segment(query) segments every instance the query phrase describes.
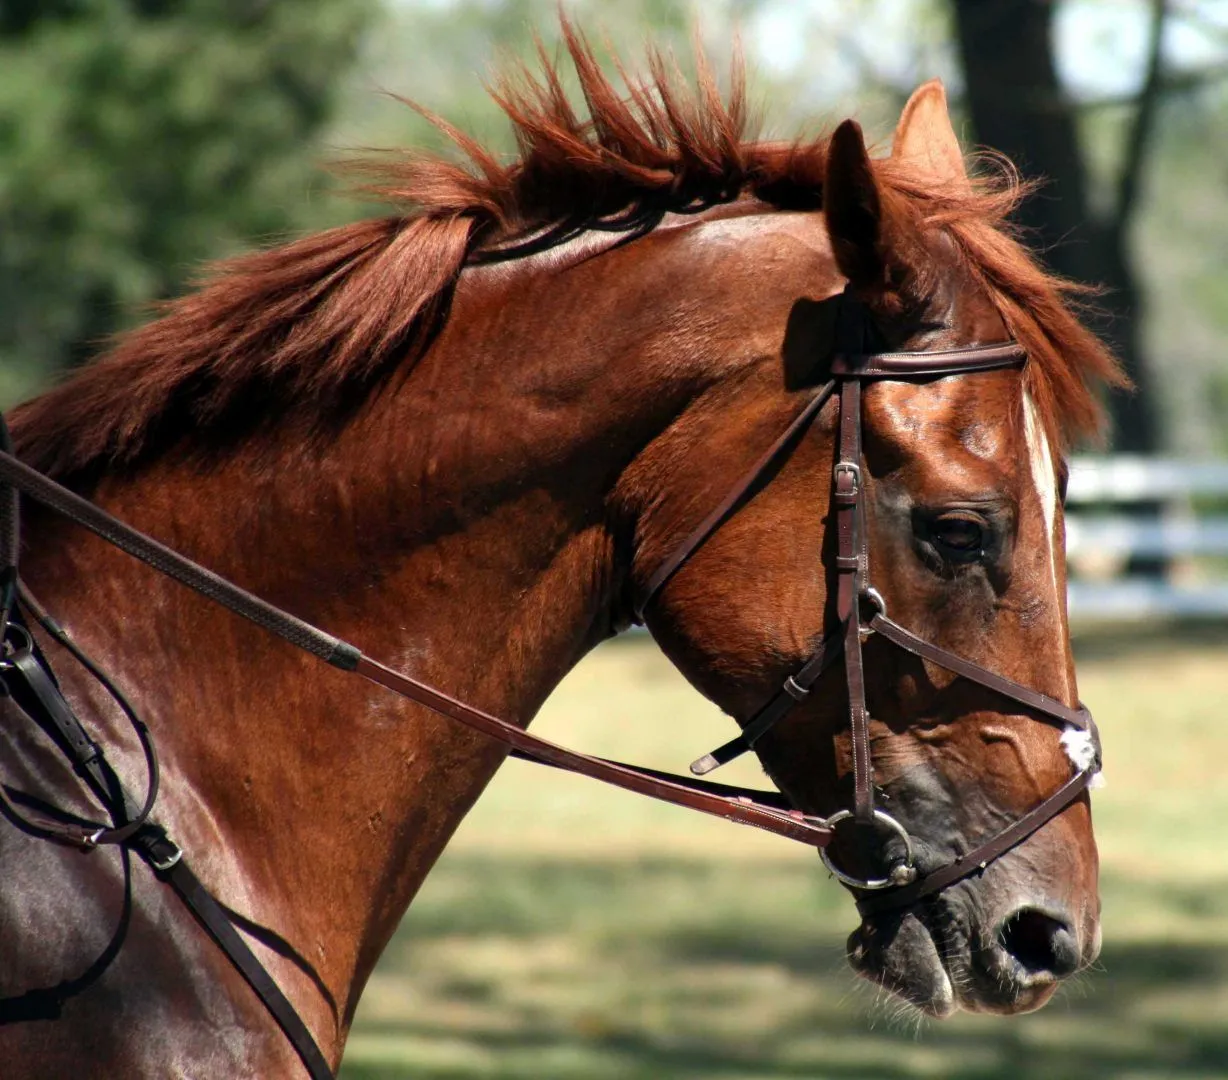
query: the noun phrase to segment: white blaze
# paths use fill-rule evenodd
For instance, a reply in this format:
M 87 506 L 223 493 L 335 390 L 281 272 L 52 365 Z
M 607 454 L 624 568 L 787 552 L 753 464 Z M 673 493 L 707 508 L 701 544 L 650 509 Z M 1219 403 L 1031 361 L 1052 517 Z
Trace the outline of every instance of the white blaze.
M 1057 555 L 1055 530 L 1058 502 L 1057 479 L 1050 448 L 1034 402 L 1029 393 L 1024 393 L 1025 435 L 1028 447 L 1032 476 L 1044 516 L 1048 541 L 1048 556 L 1055 599 L 1058 585 L 1056 561 Z
M 1045 521 L 1046 552 L 1051 588 L 1049 601 L 1059 613 L 1062 606 L 1057 560 L 1065 554 L 1060 549 L 1056 529 L 1056 523 L 1059 500 L 1056 471 L 1051 450 L 1034 402 L 1029 394 L 1024 393 L 1025 436 L 1028 447 L 1032 478 Z M 1094 752 L 1089 734 L 1068 725 L 1062 736 L 1062 746 L 1077 768 L 1084 769 L 1091 763 Z M 1058 618 L 1057 626 L 1061 639 L 1058 644 L 1064 654 L 1069 647 L 1064 620 Z M 1069 702 L 1071 695 L 1065 665 L 1060 670 L 1063 698 Z

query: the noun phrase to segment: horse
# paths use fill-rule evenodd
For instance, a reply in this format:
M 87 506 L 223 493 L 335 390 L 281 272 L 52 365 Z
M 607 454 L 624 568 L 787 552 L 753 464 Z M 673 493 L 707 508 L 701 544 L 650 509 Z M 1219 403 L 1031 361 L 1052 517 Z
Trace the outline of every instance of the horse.
M 1078 320 L 1074 287 L 1045 273 L 1009 231 L 1018 183 L 970 176 L 938 82 L 923 85 L 905 105 L 889 156 L 872 158 L 854 120 L 822 138 L 789 144 L 754 137 L 738 70 L 724 98 L 705 66 L 691 89 L 658 58 L 619 92 L 578 30 L 564 28 L 588 114 L 578 116 L 552 63 L 495 88 L 520 148 L 506 161 L 442 122 L 467 159 L 408 157 L 367 164 L 396 212 L 232 259 L 97 360 L 10 414 L 17 456 L 28 466 L 276 606 L 361 644 L 367 654 L 521 730 L 570 668 L 597 644 L 641 620 L 685 679 L 743 725 L 786 691 L 793 706 L 747 739 L 801 827 L 834 833 L 827 856 L 863 906 L 847 952 L 855 971 L 934 1017 L 962 1009 L 1015 1013 L 1039 1007 L 1100 949 L 1097 859 L 1085 783 L 999 851 L 976 854 L 1089 768 L 1066 621 L 1062 509 L 1065 447 L 1098 426 L 1097 388 L 1122 381 L 1112 358 Z M 23 521 L 22 580 L 125 694 L 158 743 L 162 777 L 154 814 L 223 905 L 335 1069 L 365 980 L 435 860 L 508 753 L 508 744 L 313 660 L 39 505 Z M 173 893 L 124 848 L 54 846 L 0 822 L 0 1060 L 22 1077 L 302 1076 L 300 1058 L 241 976 Z M 5 790 L 88 821 L 100 813 L 61 753 L 5 700 L 0 755 Z M 133 790 L 145 783 L 140 749 L 115 704 L 54 635 L 27 620 L 68 702 Z M 879 866 L 899 891 L 895 904 L 868 904 Z M 798 673 L 832 639 L 845 659 Z M 916 878 L 948 873 L 921 896 Z M 949 370 L 914 358 L 955 357 Z

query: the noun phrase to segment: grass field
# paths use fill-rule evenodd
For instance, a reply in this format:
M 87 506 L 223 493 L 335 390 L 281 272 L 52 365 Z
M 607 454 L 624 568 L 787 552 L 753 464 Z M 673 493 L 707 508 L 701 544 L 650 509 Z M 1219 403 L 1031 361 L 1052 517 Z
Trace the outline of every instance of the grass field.
M 1007 1019 L 960 1015 L 942 1024 L 903 1018 L 844 966 L 843 940 L 856 921 L 851 903 L 807 851 L 767 835 L 663 807 L 578 779 L 509 762 L 462 828 L 411 910 L 368 987 L 347 1052 L 342 1080 L 414 1078 L 720 1078 L 1130 1078 L 1228 1078 L 1228 629 L 1209 628 L 1177 636 L 1099 635 L 1079 638 L 1080 688 L 1105 733 L 1108 784 L 1093 800 L 1102 858 L 1105 945 L 1099 967 L 1037 1014 Z M 725 734 L 727 723 L 681 681 L 645 638 L 603 646 L 559 688 L 534 730 L 584 748 L 678 769 Z

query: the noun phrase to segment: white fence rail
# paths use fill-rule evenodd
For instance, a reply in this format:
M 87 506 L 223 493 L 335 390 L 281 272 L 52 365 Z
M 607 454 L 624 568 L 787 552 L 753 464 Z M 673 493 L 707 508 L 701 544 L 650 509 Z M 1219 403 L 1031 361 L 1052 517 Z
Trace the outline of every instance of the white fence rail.
M 1134 501 L 1198 495 L 1228 496 L 1228 460 L 1201 461 L 1157 458 L 1121 454 L 1110 456 L 1083 455 L 1073 459 L 1067 492 L 1068 504 L 1110 501 Z
M 1216 571 L 1214 557 L 1228 558 L 1228 512 L 1196 512 L 1194 497 L 1228 500 L 1228 461 L 1188 461 L 1119 455 L 1110 457 L 1083 456 L 1073 460 L 1067 497 L 1067 555 L 1070 577 L 1068 596 L 1071 618 L 1124 620 L 1187 616 L 1228 617 L 1228 565 Z M 1165 577 L 1124 576 L 1130 558 L 1161 560 L 1169 566 Z M 1137 515 L 1126 512 L 1130 504 L 1141 504 Z

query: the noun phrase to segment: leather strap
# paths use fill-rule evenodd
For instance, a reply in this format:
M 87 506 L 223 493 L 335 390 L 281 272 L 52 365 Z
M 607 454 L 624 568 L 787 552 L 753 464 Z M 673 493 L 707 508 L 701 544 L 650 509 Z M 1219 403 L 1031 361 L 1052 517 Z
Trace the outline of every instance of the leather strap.
M 836 570 L 837 578 L 836 612 L 844 630 L 844 653 L 854 785 L 853 815 L 858 824 L 872 825 L 874 810 L 873 781 L 861 640 L 860 603 L 865 557 L 861 463 L 861 386 L 857 380 L 842 380 L 840 384 L 840 418 L 837 461 L 834 467 L 832 492 L 837 538 Z
M 687 786 L 711 794 L 744 801 L 748 796 L 748 790 L 740 786 L 687 778 Z M 755 791 L 756 801 L 773 809 L 795 813 L 792 803 L 781 792 Z M 667 782 L 675 782 L 679 779 L 674 773 L 602 758 L 608 764 L 636 771 Z M 572 771 L 567 767 L 529 755 L 518 750 L 510 750 L 509 756 L 535 764 L 564 771 Z
M 718 794 L 694 781 L 575 752 L 533 735 L 515 725 L 467 705 L 446 694 L 363 655 L 354 669 L 357 675 L 479 731 L 530 758 L 654 798 L 745 825 L 750 825 L 819 848 L 829 843 L 833 832 L 824 822 L 795 810 L 782 810 L 744 794 L 730 795 Z M 754 793 L 761 800 L 765 793 Z
M 46 722 L 44 726 L 69 759 L 76 774 L 85 781 L 104 805 L 110 802 L 109 785 L 100 765 L 101 752 L 64 704 L 57 691 L 47 694 L 43 688 L 50 683 L 27 648 L 21 658 L 10 661 L 3 674 L 6 690 L 17 708 L 17 695 L 25 690 L 24 696 L 33 697 L 32 707 L 40 712 Z M 81 848 L 93 847 L 95 837 L 108 831 L 104 825 L 81 824 L 20 809 L 0 784 L 0 800 L 6 809 L 26 830 L 58 843 Z M 26 671 L 27 661 L 34 671 Z
M 52 840 L 86 848 L 109 842 L 133 848 L 163 881 L 169 883 L 258 996 L 296 1050 L 312 1080 L 333 1080 L 333 1073 L 301 1018 L 232 924 L 229 914 L 210 894 L 184 860 L 181 851 L 161 827 L 147 822 L 158 792 L 158 763 L 144 725 L 140 725 L 143 744 L 147 744 L 147 764 L 150 769 L 150 784 L 144 805 L 139 809 L 113 770 L 107 765 L 101 747 L 90 738 L 31 645 L 16 652 L 4 673 L 6 680 L 21 679 L 32 714 L 42 720 L 96 798 L 117 822 L 127 822 L 115 828 L 69 823 L 19 810 L 0 784 L 0 802 L 27 827 Z M 72 649 L 92 667 L 92 661 L 73 644 Z
M 253 595 L 144 534 L 121 522 L 92 503 L 26 465 L 9 453 L 0 452 L 0 482 L 8 484 L 56 512 L 93 532 L 116 547 L 245 619 L 283 638 L 293 645 L 343 670 L 352 669 L 358 654 L 355 648 Z
M 358 672 L 368 679 L 475 729 L 531 757 L 667 802 L 763 829 L 817 847 L 829 843 L 832 830 L 797 811 L 784 812 L 759 800 L 764 794 L 748 791 L 737 797 L 716 797 L 682 776 L 666 783 L 655 775 L 563 748 L 533 735 L 515 725 L 471 707 L 364 656 L 358 648 L 263 601 L 136 530 L 8 455 L 0 453 L 0 479 L 114 544 L 122 550 L 252 622 L 341 669 Z M 803 412 L 813 416 L 819 406 L 815 398 Z M 805 426 L 801 415 L 792 426 L 798 432 Z
M 695 776 L 702 776 L 753 749 L 757 742 L 811 692 L 814 684 L 825 670 L 839 657 L 844 646 L 842 631 L 837 631 L 824 639 L 799 671 L 787 678 L 775 695 L 746 722 L 738 736 L 691 763 L 690 770 Z
M 799 673 L 787 679 L 775 696 L 746 722 L 740 735 L 692 763 L 692 772 L 703 775 L 745 752 L 808 694 L 811 685 L 842 649 L 845 659 L 854 777 L 854 819 L 867 825 L 874 821 L 873 783 L 862 655 L 861 598 L 866 594 L 880 606 L 865 630 L 876 632 L 896 645 L 1022 704 L 1048 722 L 1067 724 L 1092 733 L 1099 753 L 1098 733 L 1086 707 L 1073 708 L 917 637 L 887 617 L 870 583 L 860 466 L 861 442 L 860 382 L 864 379 L 931 378 L 1016 367 L 1026 362 L 1026 353 L 1016 342 L 921 353 L 865 352 L 866 322 L 858 304 L 846 297 L 837 326 L 837 338 L 848 347 L 832 361 L 831 369 L 841 400 L 832 504 L 836 532 L 836 613 L 842 629 L 824 640 Z M 896 885 L 886 891 L 860 894 L 863 913 L 902 906 L 958 880 L 1010 849 L 1071 803 L 1099 767 L 1098 759 L 1091 771 L 1081 773 L 1007 829 L 956 862 L 906 885 Z M 741 503 L 739 497 L 729 497 L 686 538 L 681 547 L 649 580 L 648 600 Z M 754 487 L 760 463 L 738 482 L 736 496 Z
M 116 827 L 82 827 L 43 820 L 35 826 L 50 839 L 76 846 L 88 847 L 122 843 L 139 830 L 151 812 L 157 798 L 159 770 L 153 745 L 146 732 L 140 732 L 149 780 L 144 804 L 138 807 L 123 790 L 116 776 L 107 768 L 100 748 L 89 736 L 32 648 L 23 648 L 14 653 L 2 674 L 7 684 L 18 679 L 36 704 L 40 715 L 49 723 L 54 737 L 71 761 L 75 772 L 90 786 L 96 798 L 106 806 L 120 802 L 118 819 L 125 823 Z M 10 685 L 10 694 L 18 689 Z
M 941 377 L 1021 366 L 1026 360 L 1026 351 L 1015 341 L 992 346 L 970 346 L 930 352 L 890 352 L 837 354 L 832 361 L 831 374 L 840 378 L 871 379 L 896 379 Z
M 880 612 L 870 619 L 869 628 L 899 647 L 915 655 L 933 662 L 969 680 L 1025 705 L 1031 710 L 1042 714 L 1041 719 L 1068 724 L 1085 731 L 1092 728 L 1091 714 L 1084 705 L 1074 708 L 1006 677 L 990 671 L 941 647 L 921 639 Z
M 955 857 L 951 862 L 907 885 L 872 893 L 866 891 L 857 895 L 856 903 L 863 916 L 906 907 L 922 897 L 933 894 L 966 877 L 984 870 L 989 864 L 1016 846 L 1076 800 L 1088 786 L 1096 770 L 1079 771 L 1049 797 L 996 835 L 967 854 Z
M 334 1080 L 334 1074 L 310 1031 L 285 995 L 235 928 L 227 912 L 203 885 L 184 859 L 179 848 L 160 828 L 147 825 L 131 845 L 153 869 L 157 876 L 172 887 L 197 920 L 247 982 L 293 1046 L 312 1080 Z
M 828 382 L 803 408 L 780 437 L 763 453 L 720 502 L 688 535 L 650 577 L 635 604 L 635 617 L 642 622 L 645 611 L 660 590 L 718 528 L 748 500 L 773 464 L 787 453 L 832 395 L 836 383 Z

